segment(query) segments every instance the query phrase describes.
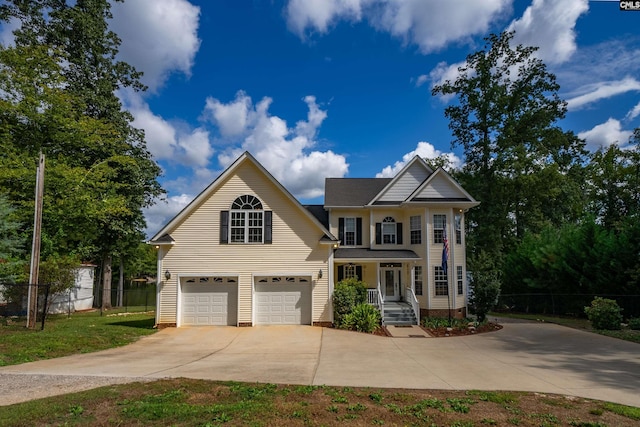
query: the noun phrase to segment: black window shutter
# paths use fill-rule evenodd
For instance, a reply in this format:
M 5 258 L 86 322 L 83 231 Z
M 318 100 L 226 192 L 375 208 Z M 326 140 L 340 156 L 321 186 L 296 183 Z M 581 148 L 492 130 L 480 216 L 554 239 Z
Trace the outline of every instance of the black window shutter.
M 360 217 L 356 218 L 356 239 L 357 237 L 356 245 L 362 245 L 362 219 L 363 218 Z
M 358 280 L 362 281 L 363 280 L 362 273 L 362 266 L 358 265 L 355 266 L 356 273 L 356 277 L 357 275 Z
M 340 217 L 339 219 L 338 230 L 338 238 L 343 246 L 344 244 L 344 222 L 345 222 L 343 217 Z
M 376 223 L 376 233 L 375 240 L 376 244 L 381 244 L 382 242 L 382 230 L 381 223 Z
M 399 245 L 403 244 L 403 232 L 402 223 L 397 223 L 396 226 L 396 241 Z
M 339 282 L 343 280 L 344 276 L 344 267 L 343 265 L 339 265 L 338 268 L 338 277 L 337 281 Z
M 229 218 L 229 211 L 220 211 L 220 243 L 223 244 L 227 244 L 228 242 L 228 236 L 229 226 L 228 228 L 229 222 L 228 224 Z
M 267 244 L 272 244 L 272 211 L 265 211 L 264 214 L 264 220 L 265 224 L 264 231 L 264 243 Z

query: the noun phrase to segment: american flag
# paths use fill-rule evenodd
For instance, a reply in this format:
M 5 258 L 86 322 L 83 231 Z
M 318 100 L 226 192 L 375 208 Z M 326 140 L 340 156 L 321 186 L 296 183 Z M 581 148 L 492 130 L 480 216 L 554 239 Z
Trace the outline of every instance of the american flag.
M 446 226 L 443 232 L 443 242 L 442 263 L 442 269 L 445 274 L 447 273 L 448 269 L 449 247 L 446 230 Z

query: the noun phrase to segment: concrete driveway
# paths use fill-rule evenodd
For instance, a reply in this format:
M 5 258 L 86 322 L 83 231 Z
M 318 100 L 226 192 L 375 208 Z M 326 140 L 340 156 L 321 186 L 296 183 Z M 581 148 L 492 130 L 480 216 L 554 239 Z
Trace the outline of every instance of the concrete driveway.
M 247 328 L 222 327 L 168 328 L 128 346 L 109 350 L 0 368 L 0 405 L 29 399 L 28 386 L 20 388 L 20 396 L 11 395 L 11 383 L 25 376 L 46 376 L 62 383 L 65 378 L 75 378 L 80 383 L 102 378 L 107 382 L 114 382 L 171 377 L 300 384 L 431 389 L 465 389 L 520 390 L 573 395 L 640 406 L 640 345 L 550 324 L 519 322 L 505 324 L 501 331 L 466 337 L 437 338 L 388 338 L 324 328 L 292 326 L 271 326 Z M 65 387 L 48 387 L 47 395 L 66 393 Z

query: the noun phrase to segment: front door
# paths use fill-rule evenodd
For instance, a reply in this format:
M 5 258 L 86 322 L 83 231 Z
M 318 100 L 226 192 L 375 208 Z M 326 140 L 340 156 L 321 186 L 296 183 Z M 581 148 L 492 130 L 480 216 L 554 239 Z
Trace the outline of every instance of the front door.
M 384 301 L 400 301 L 400 278 L 401 268 L 382 268 L 381 271 L 382 286 L 384 294 Z

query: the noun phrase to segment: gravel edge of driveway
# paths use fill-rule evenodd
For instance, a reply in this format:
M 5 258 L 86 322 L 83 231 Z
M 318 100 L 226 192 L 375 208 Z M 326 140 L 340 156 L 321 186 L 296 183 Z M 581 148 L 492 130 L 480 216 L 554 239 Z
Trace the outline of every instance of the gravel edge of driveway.
M 0 406 L 5 406 L 37 399 L 53 396 L 83 391 L 114 384 L 122 384 L 136 382 L 147 382 L 156 381 L 160 378 L 132 377 L 86 376 L 18 374 L 0 373 Z

